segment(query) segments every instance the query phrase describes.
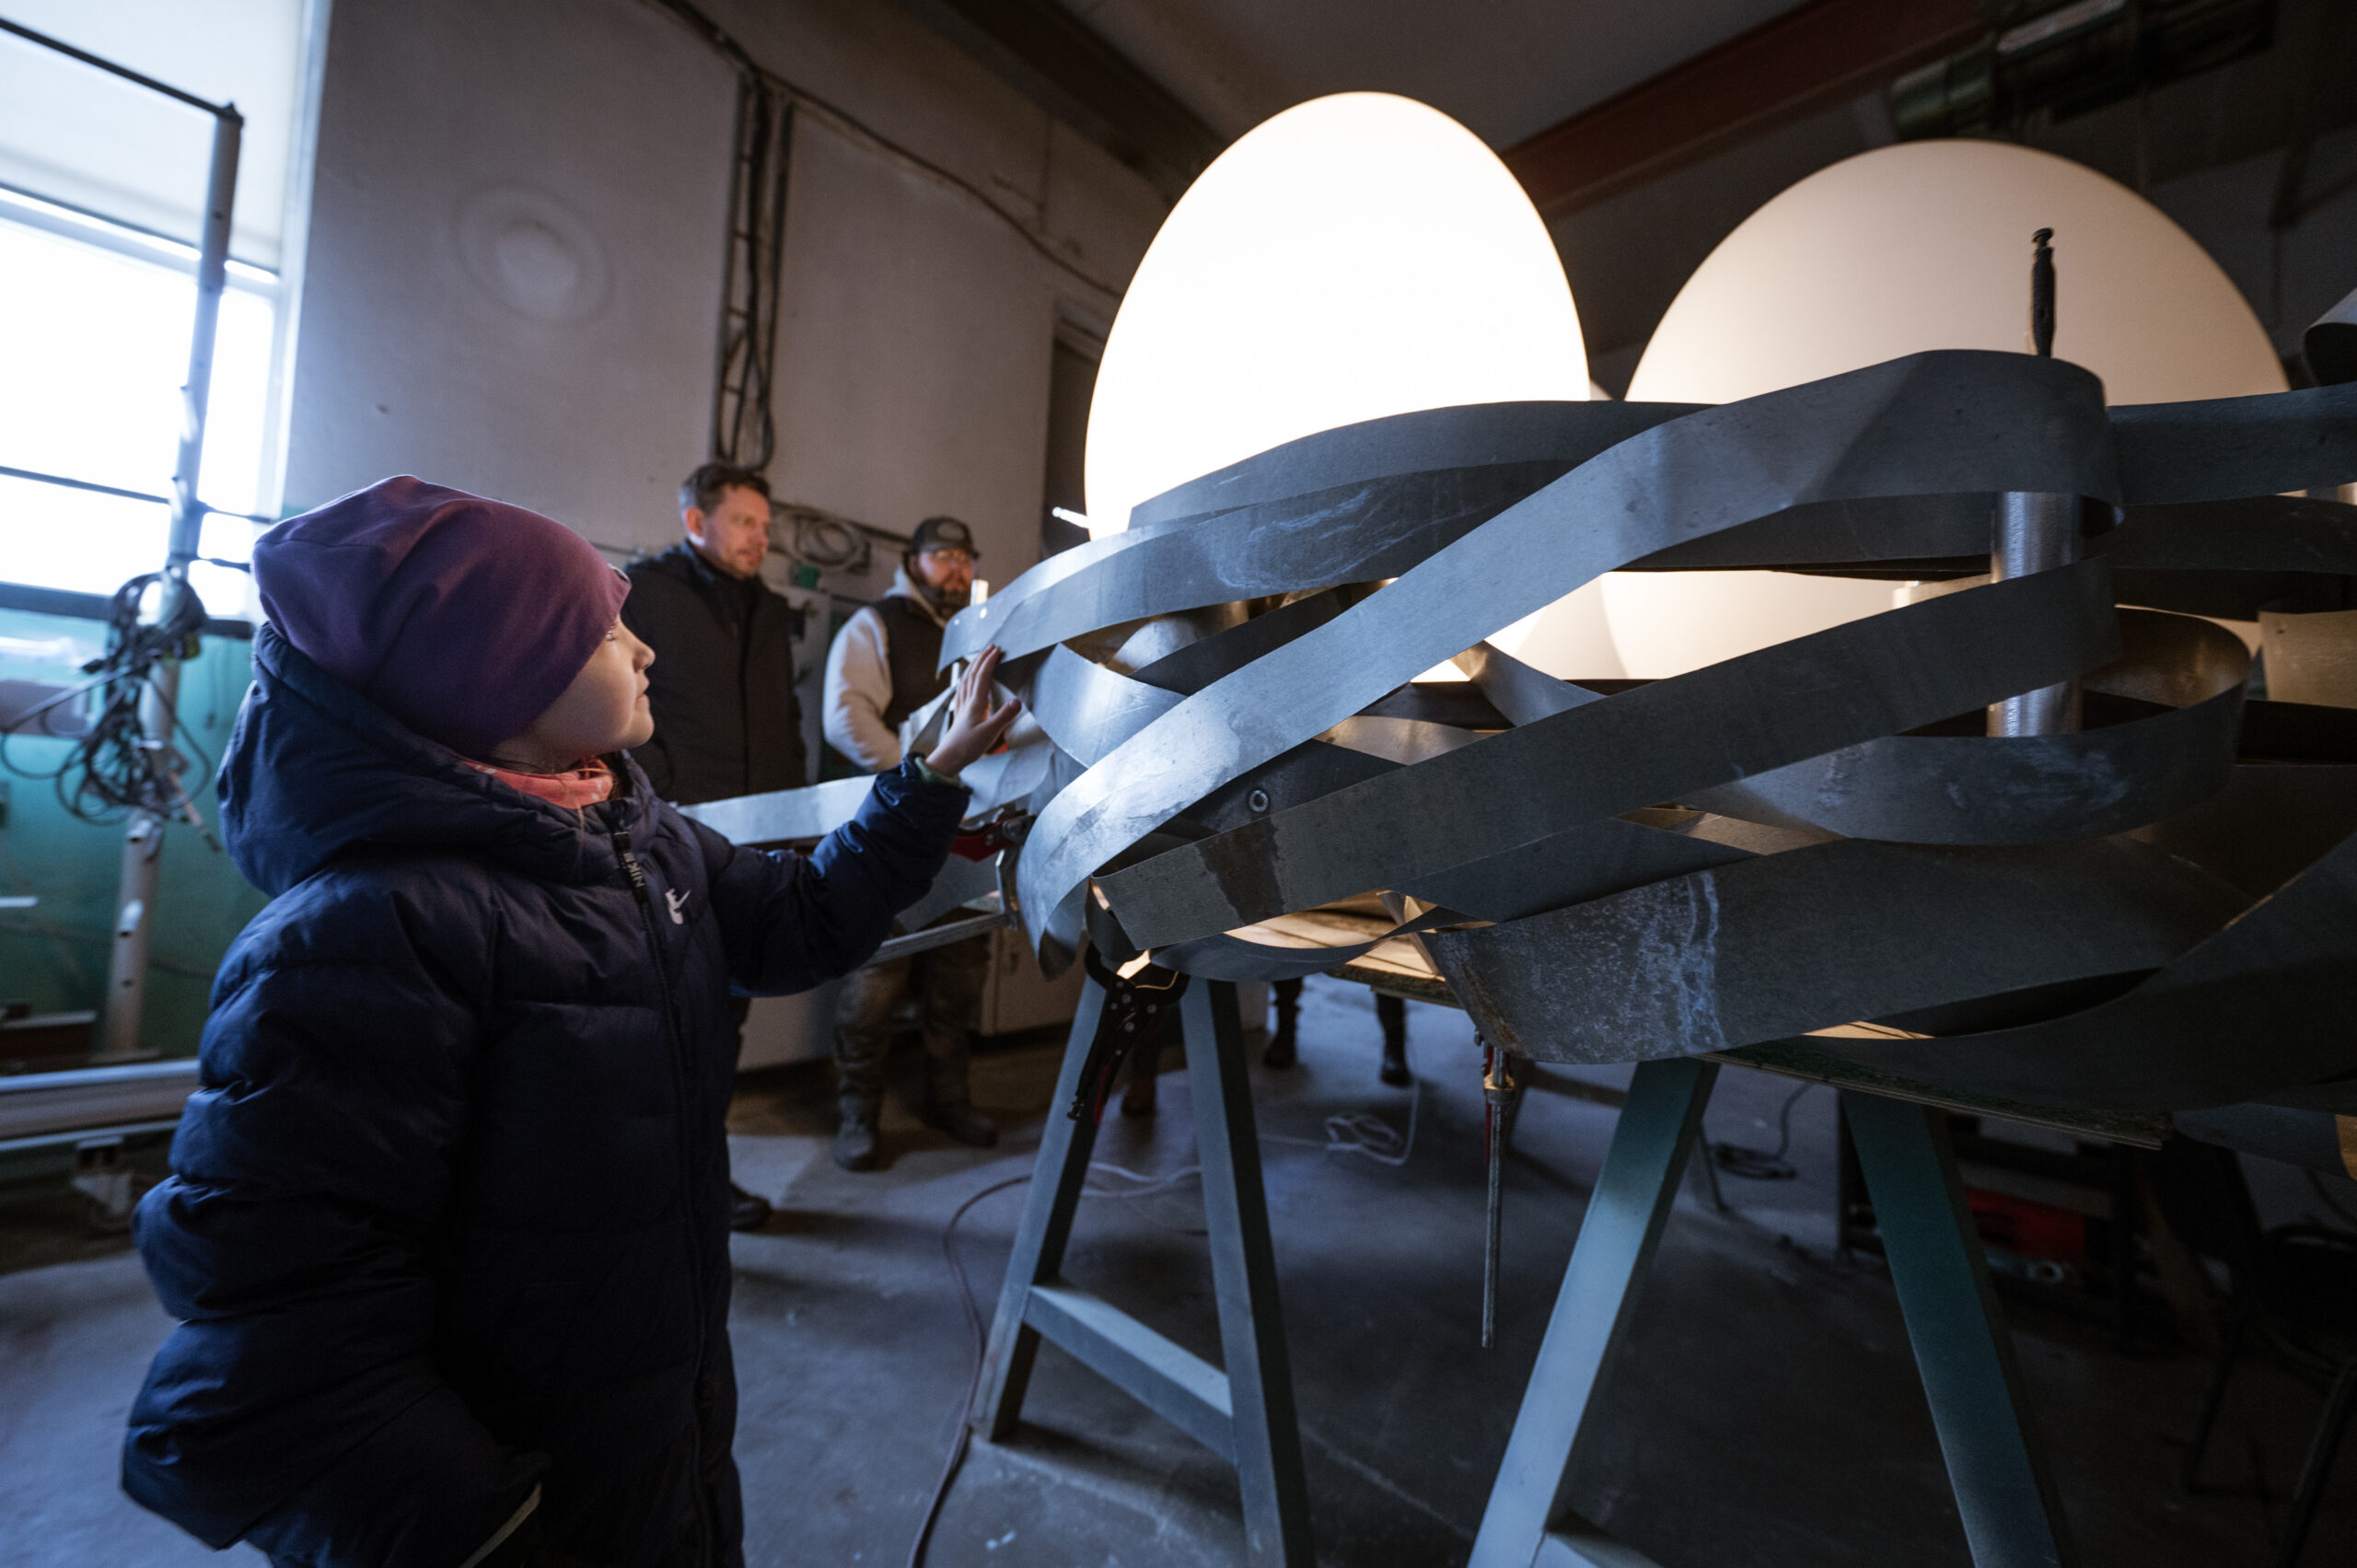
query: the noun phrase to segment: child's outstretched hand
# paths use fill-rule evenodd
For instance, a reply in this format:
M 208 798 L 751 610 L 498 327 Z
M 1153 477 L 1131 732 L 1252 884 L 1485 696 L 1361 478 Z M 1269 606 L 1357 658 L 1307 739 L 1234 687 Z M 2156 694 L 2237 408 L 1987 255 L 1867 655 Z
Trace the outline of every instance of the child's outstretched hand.
M 993 705 L 993 677 L 1001 658 L 1001 649 L 992 645 L 968 663 L 959 679 L 946 724 L 937 743 L 923 760 L 932 771 L 953 778 L 996 746 L 1021 710 L 1021 703 L 1012 700 Z

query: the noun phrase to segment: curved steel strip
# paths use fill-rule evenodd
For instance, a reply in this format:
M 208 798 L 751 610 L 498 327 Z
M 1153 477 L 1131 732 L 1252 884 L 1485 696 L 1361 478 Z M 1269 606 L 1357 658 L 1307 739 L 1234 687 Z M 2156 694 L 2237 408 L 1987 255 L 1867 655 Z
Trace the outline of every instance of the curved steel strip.
M 1594 821 L 1504 854 L 1416 878 L 1404 891 L 1413 897 L 1490 923 L 1516 920 L 1571 903 L 1618 893 L 1662 878 L 1829 841 L 1830 836 L 1809 828 L 1788 829 L 1681 808 L 1649 808 Z
M 1681 877 L 1514 923 L 1426 935 L 1423 946 L 1492 1041 L 1540 1060 L 1589 1063 L 1675 1057 L 1756 1043 L 1851 1022 L 2159 968 L 2240 914 L 2247 901 L 2231 888 L 2144 844 L 2116 839 L 2062 845 L 1960 848 L 1840 841 Z
M 1292 980 L 1328 971 L 1368 956 L 1391 941 L 1458 922 L 1461 916 L 1442 909 L 1400 924 L 1362 942 L 1335 946 L 1315 943 L 1284 944 L 1250 938 L 1236 933 L 1222 934 L 1153 950 L 1154 963 L 1201 978 L 1236 981 Z
M 1571 708 L 1603 699 L 1600 693 L 1549 675 L 1515 658 L 1485 641 L 1457 655 L 1452 662 L 1512 725 L 1534 723 Z
M 2357 575 L 2357 506 L 2310 497 L 2271 494 L 2175 505 L 2130 506 L 2120 527 L 2089 543 L 2089 552 L 2106 556 L 2117 570 L 2204 571 L 2248 573 L 2302 573 L 2336 575 Z
M 1398 575 L 1556 477 L 1567 464 L 1553 463 L 1424 472 L 1311 493 L 1173 527 L 1063 580 L 1052 592 L 1000 598 L 959 612 L 945 633 L 944 663 L 990 642 L 1015 656 L 1099 629 L 1211 605 Z
M 1174 487 L 1133 508 L 1130 527 L 1150 528 L 1329 488 L 1432 470 L 1542 462 L 1574 464 L 1642 430 L 1698 411 L 1698 404 L 1537 400 L 1459 405 L 1381 417 L 1298 438 Z
M 995 641 L 1011 657 L 1105 626 L 1200 605 L 1394 575 L 1480 521 L 1633 434 L 1692 411 L 1688 405 L 1571 402 L 1514 402 L 1457 406 L 1392 416 L 1303 437 L 1182 486 L 1134 510 L 1132 528 L 1049 558 L 993 598 L 954 617 L 944 633 L 944 664 Z
M 1689 804 L 1730 815 L 1805 822 L 1846 837 L 1948 844 L 2033 843 L 2106 836 L 2181 812 L 2223 786 L 2234 766 L 2249 657 L 2239 639 L 2205 621 L 2132 610 L 2118 614 L 2125 656 L 2085 677 L 2087 690 L 2145 696 L 2191 697 L 2154 715 L 2078 733 L 2028 737 L 1888 736 L 1683 797 Z M 2187 670 L 2202 672 L 2191 694 L 2175 690 Z
M 1315 592 L 1215 633 L 1136 670 L 1134 678 L 1143 683 L 1182 695 L 1194 692 L 1334 617 L 1364 594 L 1353 594 L 1346 587 Z
M 2287 765 L 2280 762 L 2239 763 L 2222 790 L 2186 810 L 2136 830 L 2135 835 L 2214 874 L 2255 898 L 2265 897 L 2357 830 L 2357 752 L 2344 761 Z
M 1028 711 L 1057 746 L 1085 765 L 1092 766 L 1148 724 L 1178 704 L 1181 695 L 1143 683 L 1060 645 L 1051 648 L 1024 691 Z
M 2097 381 L 2063 362 L 1973 351 L 1944 351 L 1907 358 L 1679 418 L 1626 440 L 1444 548 L 1366 601 L 1186 701 L 1132 738 L 1048 807 L 1039 824 L 1046 850 L 1024 857 L 1024 905 L 1033 911 L 1060 907 L 1100 864 L 1223 783 L 1355 713 L 1415 674 L 1630 560 L 1800 504 L 1840 498 L 2003 489 L 2076 493 L 2109 502 L 2116 488 Z M 1169 934 L 1173 940 L 1223 929 L 1215 924 Z
M 2122 500 L 2131 505 L 2224 500 L 2347 482 L 2357 471 L 2357 383 L 2237 398 L 2119 407 L 2109 411 L 2121 476 Z
M 1230 932 L 1155 949 L 1157 964 L 1213 979 L 1273 981 L 1328 970 L 1370 954 L 1386 942 L 1474 920 L 1508 922 L 1573 901 L 1620 892 L 1680 875 L 1823 841 L 1823 835 L 1794 834 L 1702 813 L 1647 810 L 1589 823 L 1506 854 L 1453 869 L 1410 890 L 1410 895 L 1435 908 L 1362 943 L 1341 947 L 1277 946 Z
M 872 780 L 861 776 L 793 789 L 727 798 L 681 807 L 681 813 L 739 844 L 760 844 L 816 841 L 853 819 L 872 790 Z
M 2350 1037 L 2357 993 L 2357 835 L 2343 841 L 2234 922 L 2166 964 L 2120 996 L 2064 1016 L 2001 1030 L 1916 1040 L 1814 1040 L 1813 1044 L 1889 1071 L 1980 1092 L 2027 1095 L 2051 1102 L 2127 1108 L 2194 1108 L 2258 1098 L 2357 1106 L 2357 1053 Z M 2044 909 L 2039 894 L 2023 906 Z
M 1997 497 L 1985 492 L 1839 500 L 1795 507 L 1724 532 L 1661 551 L 1631 563 L 1627 570 L 1650 571 L 1771 569 L 1796 566 L 1824 567 L 1952 558 L 1979 558 L 1985 562 L 1992 539 Z
M 1147 948 L 1202 936 L 1379 887 L 1399 887 L 1544 839 L 1565 830 L 1945 717 L 2096 668 L 2115 652 L 2107 578 L 2099 563 L 2084 563 L 1933 598 L 1584 704 L 1103 877 L 1100 883 L 1132 940 Z M 1049 808 L 1047 822 L 1073 797 L 1070 792 Z
M 2186 403 L 2125 406 L 2109 410 L 2129 502 L 2119 528 L 2096 532 L 2087 546 L 2126 569 L 2357 573 L 2357 509 L 2333 502 L 2263 493 L 2335 482 L 2331 475 L 2357 471 L 2357 398 L 2342 389 Z M 1673 547 L 1630 564 L 1631 570 L 1717 570 L 1849 565 L 1982 557 L 1990 547 L 1995 496 L 1968 493 L 1915 498 L 1910 506 L 1867 498 L 1798 507 L 1718 535 Z

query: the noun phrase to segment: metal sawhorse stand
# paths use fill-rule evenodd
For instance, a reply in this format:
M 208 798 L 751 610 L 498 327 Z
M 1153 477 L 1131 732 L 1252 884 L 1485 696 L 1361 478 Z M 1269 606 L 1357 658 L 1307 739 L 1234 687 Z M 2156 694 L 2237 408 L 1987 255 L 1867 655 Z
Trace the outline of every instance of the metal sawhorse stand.
M 1306 1487 L 1236 989 L 1232 983 L 1197 981 L 1184 993 L 1180 1012 L 1225 1371 L 1202 1360 L 1111 1305 L 1062 1280 L 1060 1271 L 1098 1129 L 1093 1121 L 1067 1118 L 1106 993 L 1093 976 L 1085 985 L 986 1350 L 974 1428 L 991 1441 L 1004 1440 L 1016 1428 L 1039 1342 L 1045 1337 L 1228 1460 L 1238 1471 L 1249 1563 L 1306 1568 L 1313 1562 Z
M 1945 1115 L 1928 1106 L 1844 1089 L 1846 1109 L 1973 1560 L 1978 1568 L 2062 1568 L 2076 1561 L 2043 1452 L 2022 1408 L 2020 1376 L 1948 1143 Z M 1639 1064 L 1577 1240 L 1471 1555 L 1469 1568 L 1650 1568 L 1648 1560 L 1581 1519 L 1568 1505 L 1567 1472 L 1584 1420 L 1632 1317 L 1635 1296 L 1667 1218 L 1719 1065 L 1691 1058 Z

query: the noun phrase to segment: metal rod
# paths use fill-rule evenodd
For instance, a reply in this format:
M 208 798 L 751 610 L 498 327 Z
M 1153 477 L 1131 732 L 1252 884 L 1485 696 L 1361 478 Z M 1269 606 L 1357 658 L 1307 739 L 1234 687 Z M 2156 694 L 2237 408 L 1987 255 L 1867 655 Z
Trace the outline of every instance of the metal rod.
M 1493 1347 L 1503 1237 L 1503 1167 L 1525 1078 L 1524 1067 L 1512 1053 L 1503 1049 L 1492 1049 L 1484 1045 L 1486 1066 L 1483 1081 L 1487 1167 L 1487 1201 L 1480 1343 L 1485 1350 Z
M 167 569 L 158 617 L 168 621 L 178 611 L 188 563 L 199 558 L 204 507 L 198 497 L 220 303 L 224 291 L 243 121 L 232 107 L 216 114 L 200 244 L 187 377 L 182 391 L 183 417 L 173 480 Z M 96 1060 L 118 1060 L 138 1052 L 149 940 L 165 821 L 151 812 L 138 811 L 126 828 L 103 1028 Z M 159 660 L 141 707 L 146 743 L 160 752 L 169 749 L 177 727 L 178 659 Z
M 1503 1135 L 1495 1105 L 1491 1109 L 1490 1144 L 1487 1166 L 1487 1201 L 1480 1343 L 1485 1350 L 1493 1347 L 1502 1232 L 1503 1169 Z
M 168 565 L 181 569 L 197 557 L 204 508 L 196 496 L 202 464 L 221 298 L 223 293 L 241 143 L 242 120 L 232 108 L 215 122 L 196 277 L 196 294 L 186 381 L 182 389 L 183 420 L 173 480 Z
M 2050 243 L 2053 230 L 2040 227 L 2033 236 L 2034 250 L 2030 320 L 2031 352 L 2038 357 L 2051 358 L 2056 319 L 2056 277 Z
M 171 497 L 0 464 L 0 477 L 11 478 L 146 503 L 169 506 L 174 504 Z M 279 520 L 261 515 L 231 512 L 199 502 L 200 509 L 207 515 L 218 515 L 267 525 Z
M 21 38 L 35 44 L 213 115 L 232 120 L 239 118 L 233 105 L 218 105 L 15 22 L 0 17 L 0 30 Z
M 2068 494 L 2021 492 L 1999 495 L 1991 561 L 1991 580 L 2000 582 L 2068 565 L 2080 559 L 2079 497 Z M 1990 705 L 1988 728 L 1991 736 L 2018 737 L 2071 733 L 2081 728 L 2081 690 L 2073 680 L 2019 694 Z M 2049 228 L 2035 232 L 2028 334 L 2033 354 L 2051 358 L 2056 319 L 2056 278 Z

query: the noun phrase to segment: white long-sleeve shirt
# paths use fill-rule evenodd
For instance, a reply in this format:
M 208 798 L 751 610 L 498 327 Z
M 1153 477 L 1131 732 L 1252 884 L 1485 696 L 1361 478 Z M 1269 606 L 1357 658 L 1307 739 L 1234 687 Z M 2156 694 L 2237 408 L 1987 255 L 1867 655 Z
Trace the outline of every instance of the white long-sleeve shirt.
M 900 735 L 882 718 L 892 699 L 888 635 L 881 615 L 870 605 L 854 613 L 837 634 L 828 653 L 823 689 L 823 730 L 828 743 L 867 772 L 882 772 L 897 766 L 903 757 Z M 897 571 L 888 596 L 906 598 L 930 617 L 934 614 L 903 570 Z

